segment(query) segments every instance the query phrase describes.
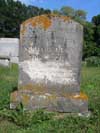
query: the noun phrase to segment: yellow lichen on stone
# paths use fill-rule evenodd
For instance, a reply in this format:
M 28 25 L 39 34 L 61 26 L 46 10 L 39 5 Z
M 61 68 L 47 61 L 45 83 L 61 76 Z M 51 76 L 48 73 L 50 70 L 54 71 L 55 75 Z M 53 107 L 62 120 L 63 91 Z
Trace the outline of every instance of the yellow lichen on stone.
M 23 94 L 21 98 L 22 99 L 22 103 L 25 105 L 28 105 L 30 101 L 30 96 L 26 95 L 28 94 Z
M 34 27 L 38 26 L 42 28 L 44 28 L 44 30 L 48 29 L 51 25 L 52 23 L 51 19 L 54 17 L 59 17 L 57 18 L 64 20 L 62 21 L 67 21 L 71 20 L 71 18 L 67 16 L 58 15 L 53 13 L 49 14 L 48 15 L 46 14 L 39 16 L 33 17 L 29 19 L 22 23 L 22 29 L 20 33 L 23 34 L 26 32 L 26 28 L 25 27 L 29 24 Z
M 31 83 L 24 86 L 20 86 L 22 87 L 19 86 L 19 88 L 20 90 L 25 91 L 25 90 L 28 91 L 32 92 L 34 94 L 42 94 L 46 93 L 47 90 L 46 87 L 40 84 L 36 84 L 32 85 Z
M 88 100 L 88 99 L 87 95 L 81 92 L 78 94 L 71 94 L 73 95 L 69 94 L 63 94 L 64 97 L 72 99 L 81 100 Z
M 72 96 L 72 98 L 77 99 L 88 100 L 88 99 L 87 95 L 81 92 L 79 94 Z
M 46 30 L 47 29 L 51 26 L 51 21 L 47 16 L 43 15 L 39 16 L 38 16 L 33 19 L 31 24 L 32 24 L 33 27 L 38 25 L 39 26 L 40 26 Z
M 51 20 L 45 15 L 40 15 L 42 16 L 37 16 L 29 19 L 25 21 L 22 25 L 24 28 L 24 25 L 30 24 L 31 25 L 34 27 L 39 26 L 45 29 L 45 30 L 49 28 L 51 25 Z M 24 29 L 23 30 L 24 32 Z

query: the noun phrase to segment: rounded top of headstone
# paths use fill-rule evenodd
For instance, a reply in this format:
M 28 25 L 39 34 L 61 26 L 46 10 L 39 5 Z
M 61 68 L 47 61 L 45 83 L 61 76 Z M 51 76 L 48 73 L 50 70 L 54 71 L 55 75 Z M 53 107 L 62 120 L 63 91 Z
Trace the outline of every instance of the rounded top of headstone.
M 21 24 L 21 27 L 24 27 L 22 29 L 24 30 L 21 30 L 21 33 L 24 34 L 26 30 L 25 30 L 28 25 L 31 25 L 33 28 L 38 27 L 39 27 L 45 30 L 50 29 L 48 28 L 52 25 L 53 21 L 57 20 L 58 22 L 58 20 L 63 22 L 67 22 L 65 21 L 69 22 L 73 20 L 69 17 L 67 16 L 58 15 L 54 14 L 43 14 L 45 15 L 41 15 L 39 16 L 33 17 L 25 21 Z
M 34 28 L 36 26 L 40 26 L 46 30 L 47 29 L 51 26 L 52 22 L 52 19 L 59 19 L 65 22 L 66 21 L 71 21 L 71 18 L 67 16 L 58 15 L 54 14 L 44 14 L 46 15 L 42 15 L 34 17 L 33 17 L 23 22 L 22 25 L 24 26 L 28 24 L 31 24 Z
M 72 19 L 71 18 L 71 17 L 61 15 L 53 14 L 43 14 L 45 15 L 41 15 L 39 16 L 33 17 L 25 21 L 21 24 L 21 28 L 20 32 L 22 36 L 23 35 L 28 31 L 29 27 L 33 29 L 34 28 L 39 28 L 45 30 L 55 29 L 55 27 L 56 26 L 57 26 L 56 28 L 59 27 L 61 27 L 61 24 L 64 28 L 69 24 L 71 29 L 71 27 L 79 26 L 77 27 L 80 29 L 84 28 L 81 26 L 82 25 Z

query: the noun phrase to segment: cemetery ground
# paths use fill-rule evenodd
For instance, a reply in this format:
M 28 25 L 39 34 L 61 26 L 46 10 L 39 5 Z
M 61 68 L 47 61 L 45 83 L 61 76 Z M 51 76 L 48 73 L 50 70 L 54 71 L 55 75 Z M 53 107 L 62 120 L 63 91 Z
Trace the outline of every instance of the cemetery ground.
M 16 110 L 11 110 L 9 109 L 10 101 L 10 93 L 15 90 L 17 89 L 18 69 L 17 65 L 13 64 L 11 68 L 8 68 L 0 67 L 0 133 L 99 133 L 100 131 L 100 67 L 86 67 L 86 66 L 82 68 L 82 70 L 81 91 L 86 93 L 88 95 L 89 99 L 89 109 L 91 112 L 91 116 L 89 117 L 85 117 L 74 115 L 68 115 L 56 113 L 48 112 L 42 111 L 44 110 L 39 110 L 32 112 L 28 112 L 24 110 L 23 111 L 23 106 L 21 103 L 19 106 Z M 66 117 L 61 117 L 64 115 Z

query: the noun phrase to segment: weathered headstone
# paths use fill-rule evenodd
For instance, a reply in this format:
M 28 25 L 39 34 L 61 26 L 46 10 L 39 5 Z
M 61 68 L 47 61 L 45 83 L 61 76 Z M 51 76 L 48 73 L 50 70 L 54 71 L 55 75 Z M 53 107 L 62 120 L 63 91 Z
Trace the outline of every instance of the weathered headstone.
M 0 65 L 7 66 L 9 66 L 10 63 L 18 63 L 18 60 L 19 56 L 18 58 L 19 54 L 19 39 L 17 38 L 0 38 Z
M 25 21 L 21 26 L 20 38 L 19 61 L 20 61 L 19 66 L 20 71 L 19 74 L 19 90 L 11 94 L 11 107 L 13 108 L 18 104 L 16 103 L 22 102 L 26 109 L 31 109 L 44 108 L 48 110 L 54 111 L 65 112 L 85 112 L 88 110 L 87 97 L 84 93 L 80 93 L 80 76 L 81 60 L 82 54 L 83 32 L 83 27 L 78 23 L 74 21 L 67 17 L 61 16 L 51 16 L 53 15 L 45 16 L 47 15 L 43 15 L 41 16 L 35 17 Z

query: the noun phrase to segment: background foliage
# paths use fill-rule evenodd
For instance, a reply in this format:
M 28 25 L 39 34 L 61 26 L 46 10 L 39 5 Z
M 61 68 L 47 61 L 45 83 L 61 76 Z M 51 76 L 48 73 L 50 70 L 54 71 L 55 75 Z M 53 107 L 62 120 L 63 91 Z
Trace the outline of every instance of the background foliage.
M 48 14 L 52 12 L 59 15 L 59 14 L 62 15 L 70 16 L 73 19 L 77 21 L 83 25 L 84 27 L 84 37 L 83 54 L 83 59 L 84 61 L 87 57 L 96 56 L 100 57 L 100 14 L 96 16 L 93 17 L 91 22 L 87 22 L 86 19 L 87 12 L 83 10 L 79 9 L 80 10 L 76 10 L 71 7 L 67 6 L 63 6 L 60 10 L 56 10 L 50 11 L 49 9 L 45 9 L 37 7 L 31 5 L 27 6 L 19 1 L 9 0 L 0 0 L 0 37 L 19 37 L 20 25 L 22 22 L 29 18 L 39 15 L 44 14 Z
M 30 6 L 32 5 L 26 6 L 26 5 L 21 3 L 20 1 L 8 0 L 0 0 L 0 37 L 19 37 L 20 25 L 22 22 L 29 18 L 39 15 L 43 14 L 47 14 L 51 12 L 49 9 L 46 10 L 42 8 L 34 7 L 36 6 Z

